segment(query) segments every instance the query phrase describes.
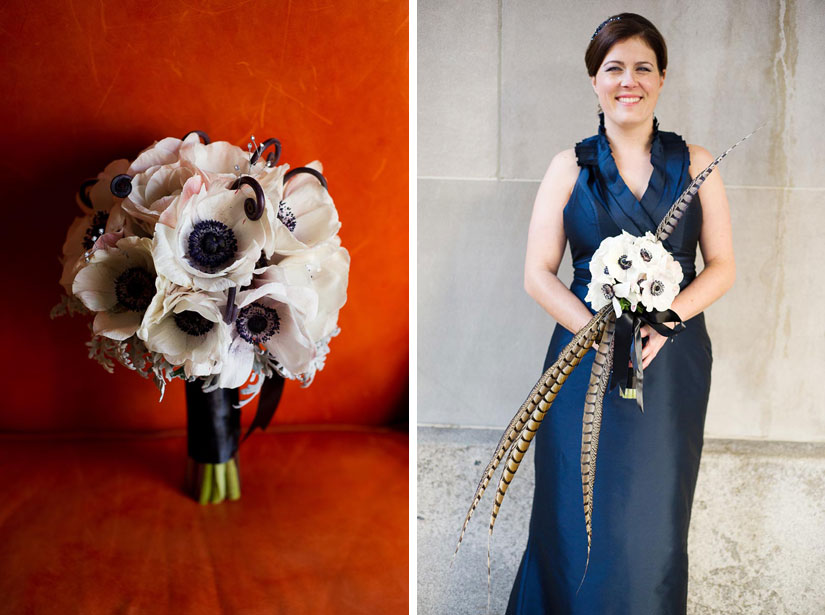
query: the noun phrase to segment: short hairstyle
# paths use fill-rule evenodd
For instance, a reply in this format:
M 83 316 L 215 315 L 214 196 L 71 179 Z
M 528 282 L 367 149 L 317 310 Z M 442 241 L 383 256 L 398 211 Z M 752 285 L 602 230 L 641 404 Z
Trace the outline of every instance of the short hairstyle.
M 585 53 L 585 63 L 590 77 L 595 76 L 609 50 L 617 43 L 635 37 L 640 37 L 653 51 L 656 57 L 660 75 L 664 72 L 667 66 L 667 47 L 663 37 L 654 24 L 642 16 L 632 13 L 622 13 L 611 17 L 600 25 L 596 30 Z

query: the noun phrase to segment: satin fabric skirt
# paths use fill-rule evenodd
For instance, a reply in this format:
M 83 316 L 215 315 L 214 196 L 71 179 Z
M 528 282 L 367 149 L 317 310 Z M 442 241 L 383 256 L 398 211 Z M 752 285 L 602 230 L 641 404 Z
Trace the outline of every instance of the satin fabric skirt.
M 510 615 L 653 615 L 685 614 L 688 576 L 687 540 L 692 502 L 701 455 L 712 360 L 711 346 L 702 313 L 686 323 L 686 329 L 665 344 L 644 374 L 645 414 L 641 414 L 635 401 L 620 398 L 618 387 L 606 395 L 597 458 L 590 562 L 583 585 L 578 589 L 585 569 L 587 542 L 582 499 L 580 456 L 583 406 L 594 354 L 589 352 L 563 386 L 533 442 L 536 484 L 527 546 L 514 583 L 506 613 Z M 545 369 L 554 362 L 573 334 L 557 325 L 548 350 Z

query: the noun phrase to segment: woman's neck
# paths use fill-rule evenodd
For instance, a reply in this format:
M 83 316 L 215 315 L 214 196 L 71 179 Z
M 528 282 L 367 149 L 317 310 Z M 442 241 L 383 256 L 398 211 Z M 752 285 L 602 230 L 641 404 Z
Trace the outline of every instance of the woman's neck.
M 614 155 L 625 153 L 628 154 L 637 154 L 641 152 L 649 153 L 651 148 L 653 133 L 653 124 L 652 119 L 635 125 L 620 125 L 613 122 L 609 118 L 605 117 L 605 132 Z

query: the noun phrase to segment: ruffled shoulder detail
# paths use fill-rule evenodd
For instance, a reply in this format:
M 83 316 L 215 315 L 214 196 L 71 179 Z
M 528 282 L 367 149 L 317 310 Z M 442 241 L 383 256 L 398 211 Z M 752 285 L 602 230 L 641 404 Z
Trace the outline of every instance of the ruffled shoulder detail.
M 598 166 L 599 155 L 598 148 L 598 142 L 599 136 L 597 135 L 583 140 L 575 145 L 575 151 L 578 165 L 581 167 L 588 166 Z
M 662 144 L 666 158 L 683 155 L 688 151 L 687 145 L 684 140 L 679 134 L 671 132 L 661 131 L 658 133 Z

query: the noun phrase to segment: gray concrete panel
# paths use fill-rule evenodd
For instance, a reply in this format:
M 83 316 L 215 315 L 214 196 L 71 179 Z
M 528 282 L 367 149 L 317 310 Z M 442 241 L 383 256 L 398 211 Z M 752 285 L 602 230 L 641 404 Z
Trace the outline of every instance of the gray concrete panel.
M 738 441 L 706 439 L 694 502 L 689 541 L 688 615 L 726 615 L 730 613 L 763 613 L 773 615 L 819 615 L 825 602 L 825 586 L 821 582 L 821 571 L 825 565 L 825 511 L 820 504 L 825 481 L 825 446 L 795 443 Z M 450 563 L 460 528 L 481 473 L 499 437 L 499 430 L 444 429 L 418 428 L 418 508 L 417 525 L 418 613 L 422 615 L 473 615 L 484 612 L 487 600 L 486 546 L 492 492 L 485 495 L 474 516 L 452 569 Z M 535 477 L 530 450 L 504 500 L 492 540 L 492 588 L 491 613 L 503 613 L 525 544 Z
M 418 173 L 423 176 L 494 177 L 497 171 L 498 143 L 498 78 L 499 44 L 498 2 L 494 0 L 462 0 L 451 2 L 424 0 L 418 4 Z
M 821 239 L 825 214 L 821 211 L 825 190 L 786 190 L 728 189 L 737 264 L 737 280 L 730 292 L 707 310 L 708 327 L 714 346 L 713 382 L 706 428 L 707 435 L 727 437 L 757 437 L 786 440 L 808 440 L 825 441 L 825 416 L 819 390 L 825 356 L 821 313 L 818 306 L 825 304 L 825 288 L 821 269 L 815 263 L 825 262 L 825 246 Z
M 515 182 L 419 180 L 418 240 L 418 422 L 497 426 L 508 421 L 539 376 L 554 322 L 523 290 L 523 260 L 530 214 L 538 182 Z M 560 268 L 568 285 L 573 276 L 568 257 Z

